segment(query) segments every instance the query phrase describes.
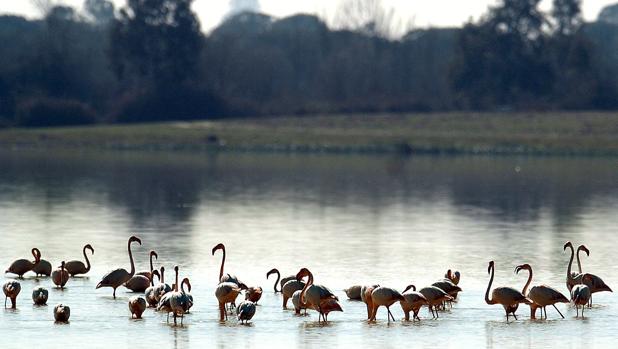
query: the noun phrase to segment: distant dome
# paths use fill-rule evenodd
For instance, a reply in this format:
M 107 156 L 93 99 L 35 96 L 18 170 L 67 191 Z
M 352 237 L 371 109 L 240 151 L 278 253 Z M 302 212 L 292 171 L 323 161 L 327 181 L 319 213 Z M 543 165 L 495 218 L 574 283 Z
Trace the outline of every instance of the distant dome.
M 618 3 L 616 4 L 607 6 L 603 8 L 599 14 L 598 19 L 598 21 L 603 22 L 614 24 L 618 25 Z

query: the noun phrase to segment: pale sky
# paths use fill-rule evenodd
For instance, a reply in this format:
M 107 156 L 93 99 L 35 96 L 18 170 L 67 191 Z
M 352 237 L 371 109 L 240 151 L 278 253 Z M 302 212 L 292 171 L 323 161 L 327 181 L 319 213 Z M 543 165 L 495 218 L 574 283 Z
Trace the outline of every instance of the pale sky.
M 496 4 L 498 0 L 381 0 L 386 8 L 392 8 L 396 11 L 396 15 L 401 22 L 407 23 L 412 19 L 415 27 L 440 26 L 459 26 L 467 21 L 471 17 L 476 19 L 482 14 L 486 12 L 488 6 Z M 330 17 L 338 7 L 339 1 L 335 0 L 260 0 L 261 11 L 278 17 L 283 17 L 297 13 L 310 13 Z M 207 32 L 218 25 L 229 9 L 230 0 L 195 0 L 193 7 L 200 19 L 203 30 Z M 35 17 L 40 16 L 30 0 L 0 0 L 0 13 L 10 13 L 24 15 L 28 17 Z M 604 6 L 618 2 L 618 0 L 583 0 L 583 14 L 587 21 L 595 20 L 599 12 Z M 62 3 L 80 9 L 84 0 L 55 0 L 54 3 Z M 543 0 L 542 9 L 548 10 L 551 4 L 551 0 Z M 125 4 L 125 0 L 113 0 L 117 8 Z

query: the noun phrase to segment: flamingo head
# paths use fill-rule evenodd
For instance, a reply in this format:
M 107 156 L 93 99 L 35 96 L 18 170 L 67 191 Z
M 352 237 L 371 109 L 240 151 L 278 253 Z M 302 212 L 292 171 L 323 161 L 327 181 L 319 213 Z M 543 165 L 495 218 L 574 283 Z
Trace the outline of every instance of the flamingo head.
M 136 242 L 141 245 L 142 243 L 140 238 L 139 240 L 139 238 L 135 236 L 131 236 L 129 239 L 129 243 L 134 242 Z
M 241 290 L 247 290 L 248 288 L 248 286 L 247 285 L 243 283 L 239 283 L 239 285 L 237 286 L 239 286 Z
M 62 261 L 60 266 L 57 267 L 63 269 L 65 268 L 65 261 Z
M 530 265 L 526 263 L 527 264 L 518 265 L 515 269 L 515 273 L 519 273 L 520 271 L 525 269 L 526 270 L 531 270 L 531 266 Z
M 569 241 L 568 241 L 564 244 L 563 249 L 564 250 L 568 249 L 566 248 L 569 247 L 573 248 L 572 243 Z
M 590 252 L 586 246 L 585 245 L 581 245 L 578 247 L 578 251 L 581 250 L 585 252 L 588 257 L 590 253 Z
M 494 266 L 494 261 L 490 261 L 488 265 L 488 274 L 489 274 L 491 270 Z
M 311 273 L 307 268 L 303 268 L 297 273 L 296 277 L 297 281 L 302 281 L 303 277 L 310 275 Z
M 266 275 L 267 279 L 268 279 L 271 274 L 277 274 L 279 273 L 278 269 L 274 268 L 272 269 L 269 271 L 268 271 Z
M 37 248 L 33 248 L 31 251 L 31 252 L 35 258 L 35 261 L 38 262 L 40 261 L 41 257 L 41 253 L 39 249 Z
M 461 275 L 459 271 L 455 271 L 454 273 L 454 277 L 457 279 L 460 279 Z
M 179 272 L 179 268 L 176 264 L 176 266 L 174 266 L 174 270 L 177 274 Z
M 150 253 L 151 258 L 152 256 L 156 257 L 154 258 L 158 260 L 158 254 L 153 250 L 151 250 Z
M 94 253 L 94 248 L 89 244 L 88 244 L 84 246 L 85 249 L 89 249 L 93 255 Z
M 409 289 L 413 289 L 411 290 L 416 291 L 416 289 L 415 285 L 411 284 L 412 285 L 408 285 L 404 290 L 403 293 L 407 292 Z
M 213 246 L 212 252 L 213 257 L 215 253 L 215 252 L 220 249 L 224 251 L 225 251 L 225 246 L 221 243 L 217 244 L 214 248 Z
M 188 278 L 184 278 L 181 282 L 187 285 L 188 292 L 191 292 L 192 287 L 190 282 Z

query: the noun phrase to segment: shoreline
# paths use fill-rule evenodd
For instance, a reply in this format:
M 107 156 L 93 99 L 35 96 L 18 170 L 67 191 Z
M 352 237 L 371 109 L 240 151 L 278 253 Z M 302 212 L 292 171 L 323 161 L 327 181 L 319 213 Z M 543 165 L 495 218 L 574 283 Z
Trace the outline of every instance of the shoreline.
M 515 155 L 538 156 L 618 156 L 618 113 L 581 112 L 557 113 L 440 113 L 424 114 L 324 115 L 296 117 L 256 117 L 252 118 L 142 124 L 102 125 L 75 127 L 25 129 L 0 129 L 0 149 L 80 149 L 122 151 L 179 151 L 289 153 L 439 155 Z

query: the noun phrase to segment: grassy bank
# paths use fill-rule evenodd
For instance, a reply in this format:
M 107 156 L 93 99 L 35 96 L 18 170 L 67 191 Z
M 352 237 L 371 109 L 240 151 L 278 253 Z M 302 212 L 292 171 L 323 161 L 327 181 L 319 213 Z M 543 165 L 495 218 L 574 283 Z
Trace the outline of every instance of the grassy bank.
M 192 122 L 176 122 L 151 124 L 35 129 L 0 129 L 0 148 L 58 148 L 188 150 L 278 151 L 301 152 L 371 152 L 498 154 L 581 155 L 618 155 L 618 113 L 449 113 L 443 114 L 354 115 L 256 118 Z

